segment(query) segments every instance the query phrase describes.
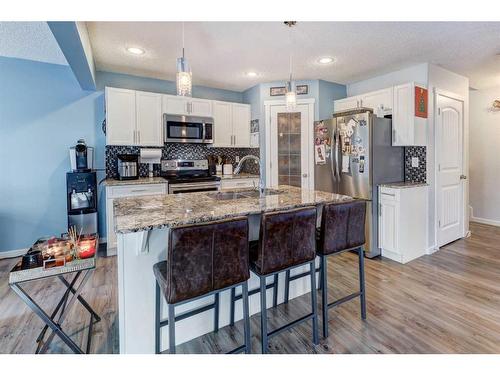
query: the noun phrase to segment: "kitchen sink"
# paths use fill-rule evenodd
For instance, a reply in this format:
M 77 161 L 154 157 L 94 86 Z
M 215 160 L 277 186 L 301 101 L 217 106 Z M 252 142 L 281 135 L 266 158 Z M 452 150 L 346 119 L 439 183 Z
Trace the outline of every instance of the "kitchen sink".
M 282 191 L 277 189 L 265 189 L 262 195 L 259 190 L 251 189 L 253 190 L 248 190 L 233 192 L 232 191 L 208 193 L 207 195 L 212 198 L 216 200 L 232 200 L 250 198 L 258 198 L 262 196 L 266 196 L 275 195 L 282 193 Z
M 237 199 L 248 198 L 247 196 L 240 192 L 215 192 L 217 193 L 212 193 L 206 194 L 210 197 L 216 200 L 233 200 Z

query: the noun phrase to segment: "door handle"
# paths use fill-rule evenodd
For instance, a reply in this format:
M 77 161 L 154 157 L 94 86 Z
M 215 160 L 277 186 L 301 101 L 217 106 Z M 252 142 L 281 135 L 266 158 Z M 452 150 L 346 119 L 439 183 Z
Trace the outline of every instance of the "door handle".
M 308 174 L 306 173 L 302 174 L 302 177 L 306 178 L 307 176 L 308 178 Z
M 467 178 L 467 176 L 462 174 L 461 176 L 460 174 L 460 179 L 462 180 L 466 180 Z

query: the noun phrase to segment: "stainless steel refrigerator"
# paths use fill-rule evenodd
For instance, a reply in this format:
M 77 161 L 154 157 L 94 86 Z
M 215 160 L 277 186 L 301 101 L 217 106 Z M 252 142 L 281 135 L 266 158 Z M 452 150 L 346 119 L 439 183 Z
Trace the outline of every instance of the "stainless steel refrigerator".
M 392 130 L 391 119 L 375 117 L 370 109 L 359 108 L 359 109 L 335 113 L 332 119 L 315 122 L 314 134 L 315 150 L 315 189 L 324 191 L 333 192 L 367 200 L 366 236 L 365 255 L 371 258 L 381 254 L 378 245 L 378 185 L 383 183 L 404 181 L 404 147 L 392 147 Z

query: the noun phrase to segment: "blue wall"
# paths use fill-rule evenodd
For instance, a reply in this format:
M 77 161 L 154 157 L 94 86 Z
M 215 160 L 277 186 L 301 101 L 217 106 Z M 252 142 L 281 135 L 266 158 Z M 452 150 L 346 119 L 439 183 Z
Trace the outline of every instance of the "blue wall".
M 29 247 L 38 237 L 60 233 L 66 230 L 65 173 L 70 170 L 68 149 L 80 138 L 84 138 L 88 145 L 95 147 L 95 168 L 104 170 L 105 137 L 100 127 L 105 115 L 103 87 L 108 86 L 175 94 L 174 82 L 113 73 L 97 72 L 98 91 L 82 91 L 69 66 L 49 64 L 19 59 L 0 57 L 0 171 L 0 252 Z M 243 93 L 198 86 L 193 86 L 194 97 L 237 102 L 243 102 Z M 99 187 L 99 231 L 102 238 L 106 236 L 104 189 Z M 99 171 L 98 179 L 105 178 L 104 171 Z
M 104 90 L 105 86 L 115 87 L 127 89 L 139 90 L 176 95 L 176 82 L 170 81 L 136 76 L 124 74 L 98 71 L 96 74 L 97 86 L 97 90 Z M 233 102 L 243 103 L 243 93 L 239 92 L 194 85 L 192 89 L 193 97 L 200 98 Z
M 88 144 L 96 147 L 98 151 L 95 160 L 97 168 L 104 168 L 104 139 L 100 132 L 100 125 L 104 115 L 102 93 L 82 90 L 69 67 L 17 59 L 0 57 L 0 171 L 0 251 L 5 251 L 29 247 L 38 237 L 60 233 L 66 230 L 66 211 L 65 174 L 70 169 L 68 148 L 80 138 L 84 138 Z M 105 215 L 101 212 L 101 223 Z

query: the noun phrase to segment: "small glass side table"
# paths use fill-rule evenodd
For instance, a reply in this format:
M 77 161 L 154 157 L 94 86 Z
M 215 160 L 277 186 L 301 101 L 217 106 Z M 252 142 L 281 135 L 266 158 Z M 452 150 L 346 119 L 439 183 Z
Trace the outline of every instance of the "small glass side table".
M 41 267 L 23 270 L 19 269 L 19 265 L 15 266 L 10 273 L 9 278 L 9 285 L 18 296 L 27 304 L 29 308 L 39 316 L 45 324 L 36 341 L 37 343 L 35 354 L 45 353 L 49 346 L 55 335 L 59 336 L 66 345 L 76 354 L 90 353 L 93 324 L 98 322 L 102 319 L 98 315 L 81 295 L 83 288 L 95 267 L 95 256 L 91 258 L 74 260 L 63 266 L 46 269 Z M 57 277 L 67 289 L 50 315 L 43 310 L 28 294 L 20 285 L 24 283 L 48 278 Z M 64 332 L 61 326 L 68 313 L 77 299 L 90 314 L 90 319 L 87 338 L 85 352 Z M 49 327 L 52 331 L 46 340 L 44 340 Z M 66 280 L 65 275 L 71 275 L 71 281 Z

